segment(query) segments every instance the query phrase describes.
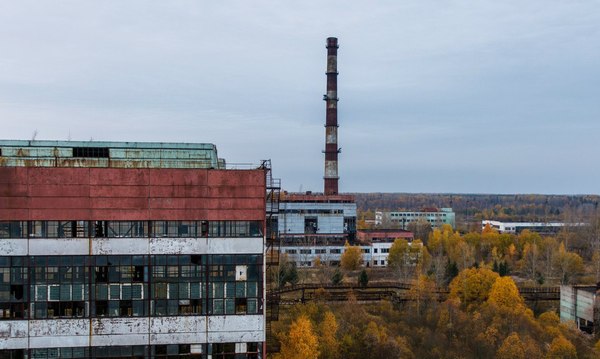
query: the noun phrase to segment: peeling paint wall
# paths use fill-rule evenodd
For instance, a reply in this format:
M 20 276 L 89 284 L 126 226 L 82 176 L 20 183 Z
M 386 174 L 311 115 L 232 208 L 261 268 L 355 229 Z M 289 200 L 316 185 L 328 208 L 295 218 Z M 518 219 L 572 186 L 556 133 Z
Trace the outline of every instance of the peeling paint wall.
M 241 237 L 239 238 L 95 238 L 91 239 L 85 238 L 60 238 L 52 239 L 42 238 L 4 239 L 0 240 L 0 253 L 7 256 L 48 255 L 123 255 L 180 254 L 226 254 L 230 253 L 241 254 L 259 254 L 263 252 L 263 237 Z
M 264 320 L 263 315 L 243 315 L 241 316 L 186 316 L 147 318 L 60 319 L 19 321 L 0 321 L 0 349 L 68 347 L 101 346 L 123 345 L 188 344 L 244 342 L 261 342 L 265 341 Z

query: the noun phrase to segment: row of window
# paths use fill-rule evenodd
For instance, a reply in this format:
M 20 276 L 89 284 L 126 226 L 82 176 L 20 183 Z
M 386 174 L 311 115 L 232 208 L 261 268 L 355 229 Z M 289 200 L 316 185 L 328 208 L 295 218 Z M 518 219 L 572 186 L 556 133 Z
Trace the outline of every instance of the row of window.
M 391 213 L 390 216 L 395 217 L 428 217 L 432 216 L 439 217 L 445 217 L 448 215 L 445 213 Z
M 262 221 L 256 221 L 8 221 L 0 222 L 0 238 L 43 238 L 106 237 L 110 238 L 121 237 L 133 237 L 137 238 L 144 237 L 262 237 Z
M 284 209 L 280 212 L 282 212 L 286 214 L 342 214 L 344 213 L 343 209 Z
M 312 249 L 286 249 L 284 253 L 291 254 L 312 254 Z M 329 250 L 329 254 L 340 254 L 344 251 L 340 248 L 334 248 Z M 313 254 L 327 254 L 327 249 L 315 249 Z M 371 253 L 371 248 L 361 248 L 362 253 L 369 254 Z M 381 253 L 389 253 L 389 248 L 381 248 Z M 374 248 L 373 253 L 378 253 L 378 248 Z
M 249 343 L 232 343 L 161 345 L 135 346 L 78 347 L 51 348 L 0 350 L 0 358 L 5 359 L 23 359 L 27 358 L 34 359 L 77 358 L 137 358 L 141 359 L 152 358 L 190 358 L 205 359 L 209 358 L 216 359 L 257 359 L 262 357 L 262 343 L 251 342 Z
M 312 262 L 314 261 L 301 261 L 297 262 L 294 262 L 297 266 L 302 267 L 312 267 L 314 263 Z M 386 262 L 385 260 L 374 260 L 373 263 L 374 266 L 385 266 Z M 329 265 L 334 267 L 339 265 L 339 261 L 329 261 Z M 369 261 L 364 261 L 361 263 L 367 267 L 371 266 Z M 320 263 L 323 264 L 323 262 Z
M 0 318 L 30 318 L 143 316 L 256 314 L 261 312 L 263 287 L 262 272 L 262 255 L 127 255 L 123 256 L 54 256 L 12 257 L 0 256 Z

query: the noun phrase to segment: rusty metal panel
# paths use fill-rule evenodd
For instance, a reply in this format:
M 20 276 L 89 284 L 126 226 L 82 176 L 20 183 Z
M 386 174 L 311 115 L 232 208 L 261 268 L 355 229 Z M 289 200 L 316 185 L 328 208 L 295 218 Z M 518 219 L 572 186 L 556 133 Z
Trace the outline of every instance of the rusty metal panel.
M 0 208 L 11 209 L 15 209 L 28 208 L 28 204 L 29 204 L 28 198 L 24 197 L 0 197 Z
M 110 198 L 119 197 L 140 197 L 147 198 L 149 190 L 148 186 L 144 185 L 92 185 L 88 187 L 89 191 L 89 196 L 93 198 L 106 197 Z
M 149 170 L 150 178 L 150 185 L 175 185 L 192 186 L 205 185 L 209 170 L 169 169 L 169 170 L 151 169 Z
M 90 208 L 90 197 L 29 197 L 29 208 L 33 210 L 38 209 L 85 209 Z M 51 218 L 45 218 L 50 220 Z
M 89 185 L 146 185 L 149 183 L 150 175 L 149 171 L 145 169 L 127 169 L 107 168 L 99 169 L 94 168 L 89 170 L 90 176 Z
M 219 198 L 223 197 L 244 198 L 263 198 L 265 189 L 264 187 L 248 185 L 243 187 L 237 186 L 217 186 L 207 187 L 207 192 L 206 196 Z
M 154 185 L 149 187 L 149 197 L 176 197 L 189 197 L 193 198 L 200 197 L 206 197 L 210 195 L 208 193 L 209 189 L 207 186 L 180 186 L 176 185 L 168 186 Z
M 241 186 L 251 185 L 260 186 L 265 186 L 265 175 L 263 170 L 226 170 L 224 171 L 219 170 L 215 171 L 209 171 L 208 174 L 209 174 L 207 184 L 209 186 Z
M 32 185 L 36 185 L 40 184 L 45 185 L 58 185 L 63 186 L 77 184 L 89 185 L 90 177 L 89 169 L 85 168 L 80 169 L 68 168 L 37 168 L 33 167 L 27 169 L 28 181 L 26 182 Z
M 65 188 L 65 185 L 53 184 L 48 185 L 42 184 L 38 184 L 40 185 L 31 186 L 28 193 L 22 194 L 26 196 L 37 197 L 58 197 L 67 195 L 73 197 L 88 197 L 90 194 L 90 189 L 89 185 L 77 184 L 72 184 Z
M 5 183 L 0 184 L 0 206 L 2 210 L 11 209 L 11 213 L 1 212 L 0 220 L 131 220 L 188 220 L 208 219 L 208 210 L 212 219 L 227 220 L 264 220 L 265 196 L 265 178 L 263 170 L 237 170 L 149 169 L 45 168 L 22 167 L 13 169 L 1 168 Z M 263 213 L 258 217 L 253 209 Z
M 28 209 L 8 209 L 1 207 L 0 208 L 0 220 L 12 221 L 19 220 L 28 220 L 29 218 L 29 213 Z
M 138 198 L 116 197 L 111 198 L 107 197 L 97 197 L 95 198 L 90 198 L 89 208 L 96 209 L 120 209 L 118 210 L 133 209 L 135 210 L 144 209 L 147 207 L 147 198 Z

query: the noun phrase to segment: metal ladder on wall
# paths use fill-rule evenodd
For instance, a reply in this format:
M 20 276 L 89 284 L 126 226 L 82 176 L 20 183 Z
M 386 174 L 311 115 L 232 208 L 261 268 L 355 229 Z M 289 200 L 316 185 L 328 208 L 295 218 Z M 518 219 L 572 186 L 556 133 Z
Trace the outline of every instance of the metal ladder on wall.
M 279 351 L 278 342 L 274 337 L 272 330 L 272 321 L 278 321 L 279 315 L 279 304 L 280 296 L 277 292 L 279 269 L 279 260 L 280 242 L 277 219 L 278 219 L 281 190 L 281 180 L 272 177 L 271 162 L 269 159 L 262 162 L 261 167 L 265 170 L 266 182 L 266 245 L 265 251 L 266 259 L 266 286 L 267 290 L 266 307 L 266 339 L 268 352 L 275 352 Z

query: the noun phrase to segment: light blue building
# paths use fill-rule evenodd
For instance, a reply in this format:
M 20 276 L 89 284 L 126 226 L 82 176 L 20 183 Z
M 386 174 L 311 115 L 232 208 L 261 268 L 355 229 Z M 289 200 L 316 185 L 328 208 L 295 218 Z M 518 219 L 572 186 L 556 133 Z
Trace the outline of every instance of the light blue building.
M 431 209 L 426 209 L 422 211 L 407 211 L 385 212 L 376 212 L 376 219 L 375 224 L 378 225 L 389 224 L 399 226 L 399 228 L 406 229 L 410 223 L 424 221 L 429 223 L 433 228 L 440 227 L 445 224 L 448 224 L 455 228 L 455 214 L 451 208 L 440 208 L 442 209 L 433 208 Z
M 357 208 L 353 197 L 349 195 L 315 195 L 310 194 L 289 194 L 284 196 L 280 204 L 280 209 L 277 220 L 279 233 L 284 243 L 295 242 L 304 243 L 308 241 L 312 243 L 337 242 L 343 244 L 346 240 L 353 242 L 356 236 L 356 224 Z

